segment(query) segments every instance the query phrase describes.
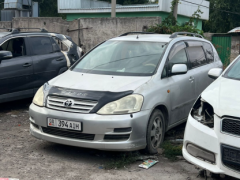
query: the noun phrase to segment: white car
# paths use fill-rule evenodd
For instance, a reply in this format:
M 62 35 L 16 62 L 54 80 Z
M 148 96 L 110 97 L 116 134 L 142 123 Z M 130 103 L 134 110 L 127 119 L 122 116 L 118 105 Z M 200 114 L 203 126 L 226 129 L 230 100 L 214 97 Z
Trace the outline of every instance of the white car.
M 183 155 L 185 159 L 199 167 L 209 171 L 215 174 L 225 174 L 236 178 L 240 178 L 240 57 L 239 55 L 226 70 L 222 74 L 222 70 L 217 68 L 209 71 L 209 76 L 213 78 L 220 77 L 205 90 L 203 92 L 195 103 L 189 115 L 185 132 L 183 151 Z

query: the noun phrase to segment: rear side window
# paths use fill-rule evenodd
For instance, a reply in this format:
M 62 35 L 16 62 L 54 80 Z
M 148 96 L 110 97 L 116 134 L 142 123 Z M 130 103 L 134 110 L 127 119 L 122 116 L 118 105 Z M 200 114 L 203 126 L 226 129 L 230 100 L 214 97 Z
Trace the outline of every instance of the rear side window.
M 49 37 L 31 37 L 30 40 L 32 48 L 32 51 L 34 55 L 42 55 L 46 54 L 53 53 L 53 47 L 51 41 Z
M 208 43 L 205 43 L 204 41 L 203 46 L 204 50 L 206 54 L 207 60 L 208 63 L 212 63 L 214 60 L 214 55 L 212 46 Z
M 194 68 L 207 64 L 207 60 L 206 59 L 205 54 L 202 47 L 188 47 L 187 50 L 189 56 L 189 60 L 191 65 L 191 68 Z

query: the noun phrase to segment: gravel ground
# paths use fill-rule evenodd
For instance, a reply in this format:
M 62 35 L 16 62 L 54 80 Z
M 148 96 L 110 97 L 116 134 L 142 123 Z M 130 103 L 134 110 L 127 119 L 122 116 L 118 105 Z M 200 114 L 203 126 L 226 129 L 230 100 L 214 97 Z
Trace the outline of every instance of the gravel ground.
M 123 155 L 123 152 L 108 152 L 61 145 L 38 140 L 29 135 L 28 108 L 31 102 L 31 99 L 24 100 L 1 104 L 0 115 L 0 178 L 17 178 L 21 180 L 37 180 L 41 179 L 48 180 L 67 180 L 94 179 L 98 180 L 113 179 L 125 179 L 129 180 L 140 179 L 176 180 L 181 180 L 206 179 L 198 177 L 198 170 L 192 165 L 183 160 L 173 162 L 167 159 L 163 155 L 158 155 L 159 163 L 147 170 L 138 168 L 138 165 L 142 162 L 138 161 L 134 162 L 130 165 L 121 169 L 115 169 L 107 170 L 103 168 L 105 164 L 115 160 L 114 158 Z M 168 132 L 166 138 L 168 139 L 181 138 L 184 130 L 184 124 Z M 221 178 L 224 179 L 232 179 L 230 178 Z

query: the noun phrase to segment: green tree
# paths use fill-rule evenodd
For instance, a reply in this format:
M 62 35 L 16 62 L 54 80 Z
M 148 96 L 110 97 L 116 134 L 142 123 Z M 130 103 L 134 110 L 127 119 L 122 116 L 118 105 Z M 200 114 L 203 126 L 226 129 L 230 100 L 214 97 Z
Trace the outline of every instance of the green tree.
M 186 32 L 197 33 L 203 35 L 203 31 L 197 29 L 198 22 L 200 17 L 201 17 L 200 14 L 204 13 L 198 8 L 194 13 L 187 23 L 183 24 L 179 24 L 176 19 L 173 15 L 174 7 L 177 4 L 175 3 L 179 3 L 179 0 L 173 0 L 171 4 L 171 11 L 168 16 L 169 17 L 165 18 L 161 24 L 157 24 L 153 26 L 152 26 L 146 31 L 162 34 L 171 34 L 175 32 Z
M 226 33 L 232 29 L 236 27 L 240 27 L 240 0 L 207 0 L 210 1 L 210 15 L 209 20 L 204 22 L 203 25 L 203 29 L 205 32 L 220 33 Z

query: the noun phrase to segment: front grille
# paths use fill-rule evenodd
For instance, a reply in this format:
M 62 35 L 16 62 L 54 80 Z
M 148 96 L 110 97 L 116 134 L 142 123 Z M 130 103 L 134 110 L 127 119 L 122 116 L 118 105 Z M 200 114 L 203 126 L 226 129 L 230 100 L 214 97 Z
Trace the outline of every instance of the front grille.
M 224 163 L 225 166 L 236 171 L 239 171 L 240 173 L 240 165 L 237 165 L 229 163 Z
M 222 161 L 225 166 L 229 168 L 240 172 L 240 149 L 233 147 L 225 145 L 222 145 Z
M 78 132 L 71 130 L 64 130 L 56 128 L 49 127 L 45 128 L 47 127 L 42 127 L 43 132 L 49 134 L 57 136 L 70 138 L 74 139 L 87 140 L 94 140 L 95 134 L 86 134 Z
M 130 134 L 124 134 L 122 135 L 106 135 L 104 136 L 104 140 L 114 140 L 121 141 L 128 140 L 130 136 Z
M 53 109 L 63 111 L 78 113 L 88 113 L 97 105 L 97 101 L 84 100 L 80 99 L 71 98 L 55 96 L 48 96 L 47 101 L 47 107 Z M 73 102 L 71 106 L 67 107 L 63 104 L 68 100 L 71 100 Z
M 223 132 L 235 135 L 240 136 L 240 120 L 228 119 L 223 119 L 222 122 L 222 132 Z

